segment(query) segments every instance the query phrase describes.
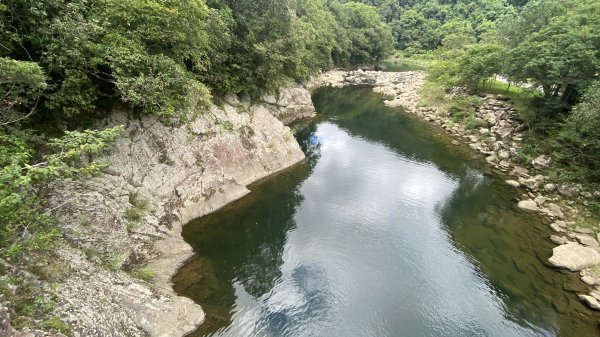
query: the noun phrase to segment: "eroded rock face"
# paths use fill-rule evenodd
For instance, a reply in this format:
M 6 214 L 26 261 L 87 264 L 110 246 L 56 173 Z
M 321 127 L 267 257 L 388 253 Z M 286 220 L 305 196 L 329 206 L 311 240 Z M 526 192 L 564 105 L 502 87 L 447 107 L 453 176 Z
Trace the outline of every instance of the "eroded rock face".
M 579 271 L 597 264 L 600 263 L 600 253 L 596 250 L 592 248 L 586 247 L 578 243 L 571 242 L 564 245 L 561 245 L 553 249 L 553 255 L 548 260 L 552 265 L 574 271 Z
M 299 86 L 280 91 L 277 95 L 267 95 L 262 98 L 263 105 L 268 108 L 270 113 L 286 125 L 300 119 L 311 118 L 315 116 L 315 112 L 310 93 L 304 88 Z
M 264 98 L 271 103 L 253 104 L 248 100 L 229 97 L 222 107 L 214 106 L 189 125 L 167 126 L 151 115 L 137 118 L 122 112 L 114 112 L 99 127 L 125 125 L 124 135 L 117 140 L 111 152 L 101 159 L 111 164 L 102 175 L 83 181 L 64 180 L 56 184 L 48 205 L 62 225 L 71 244 L 63 245 L 58 249 L 57 256 L 68 264 L 68 276 L 56 284 L 56 292 L 60 300 L 56 313 L 72 326 L 75 336 L 181 336 L 191 331 L 205 319 L 201 307 L 189 299 L 177 296 L 172 290 L 170 278 L 176 270 L 192 253 L 191 247 L 183 241 L 180 234 L 183 225 L 193 219 L 211 212 L 249 193 L 246 185 L 302 161 L 304 156 L 290 129 L 283 124 L 314 115 L 310 94 L 302 88 L 291 88 L 280 93 L 278 97 Z M 135 278 L 126 271 L 146 264 L 155 274 L 151 284 Z

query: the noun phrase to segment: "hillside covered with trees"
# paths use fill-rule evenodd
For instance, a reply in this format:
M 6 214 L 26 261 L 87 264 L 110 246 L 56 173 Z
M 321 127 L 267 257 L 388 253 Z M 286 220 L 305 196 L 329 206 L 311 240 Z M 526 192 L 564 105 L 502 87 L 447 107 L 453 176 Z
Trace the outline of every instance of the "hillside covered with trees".
M 159 115 L 166 123 L 185 123 L 227 94 L 243 94 L 254 98 L 290 83 L 302 83 L 320 71 L 337 67 L 377 66 L 395 51 L 403 57 L 428 62 L 427 97 L 444 96 L 457 86 L 465 86 L 475 93 L 490 91 L 499 75 L 511 86 L 524 88 L 530 130 L 529 147 L 553 154 L 563 171 L 557 173 L 560 179 L 599 183 L 600 175 L 600 0 L 365 0 L 361 1 L 323 0 L 7 0 L 0 3 L 0 230 L 0 270 L 27 262 L 24 255 L 49 248 L 59 235 L 52 219 L 45 212 L 45 184 L 60 177 L 81 177 L 99 173 L 103 166 L 92 159 L 118 137 L 122 129 L 84 130 L 117 107 L 138 113 Z M 11 294 L 27 306 L 10 308 L 20 325 L 36 325 L 33 318 L 44 310 L 35 306 L 33 294 Z M 0 281 L 0 290 L 7 294 L 13 292 Z

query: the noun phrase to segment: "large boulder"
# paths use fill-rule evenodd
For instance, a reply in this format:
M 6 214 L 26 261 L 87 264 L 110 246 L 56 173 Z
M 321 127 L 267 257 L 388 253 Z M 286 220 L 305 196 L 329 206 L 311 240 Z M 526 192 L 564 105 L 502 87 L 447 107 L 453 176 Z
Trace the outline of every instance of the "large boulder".
M 600 253 L 596 250 L 592 248 L 586 247 L 578 243 L 570 242 L 570 243 L 553 248 L 553 255 L 548 260 L 548 262 L 557 267 L 564 268 L 573 271 L 578 271 L 595 265 L 600 263 Z

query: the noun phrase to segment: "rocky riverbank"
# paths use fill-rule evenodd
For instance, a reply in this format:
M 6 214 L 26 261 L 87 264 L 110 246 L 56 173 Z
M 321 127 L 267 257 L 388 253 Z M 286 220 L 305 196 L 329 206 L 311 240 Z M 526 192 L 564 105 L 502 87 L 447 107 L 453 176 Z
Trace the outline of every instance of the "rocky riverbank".
M 181 237 L 182 226 L 194 218 L 207 214 L 249 193 L 247 185 L 303 160 L 304 155 L 287 124 L 299 119 L 315 116 L 310 93 L 302 87 L 284 89 L 277 95 L 266 96 L 257 103 L 230 95 L 221 106 L 213 106 L 189 125 L 166 125 L 153 116 L 136 117 L 126 112 L 113 112 L 98 128 L 124 125 L 126 130 L 103 160 L 110 165 L 101 175 L 83 181 L 63 180 L 53 186 L 48 209 L 59 222 L 64 239 L 52 256 L 52 280 L 29 279 L 55 295 L 57 304 L 53 313 L 71 326 L 74 336 L 162 336 L 166 337 L 183 336 L 203 322 L 204 314 L 200 306 L 189 299 L 175 295 L 171 285 L 171 277 L 180 265 L 192 255 L 192 249 Z M 14 331 L 7 325 L 0 324 L 0 330 L 15 336 L 45 336 L 41 331 Z M 0 320 L 8 322 L 4 315 Z
M 557 245 L 548 261 L 550 265 L 580 273 L 581 280 L 589 286 L 589 293 L 579 295 L 580 300 L 593 310 L 600 310 L 600 235 L 596 233 L 598 226 L 593 229 L 577 226 L 581 212 L 592 198 L 600 198 L 600 191 L 588 191 L 583 186 L 570 184 L 559 184 L 553 181 L 545 174 L 554 160 L 547 154 L 542 154 L 530 163 L 519 164 L 518 153 L 522 146 L 524 124 L 522 119 L 507 97 L 499 95 L 487 95 L 481 98 L 481 104 L 476 109 L 474 119 L 475 128 L 455 122 L 450 113 L 441 108 L 420 106 L 420 92 L 425 81 L 425 72 L 405 72 L 399 73 L 357 70 L 353 71 L 344 71 L 336 70 L 321 74 L 310 83 L 311 88 L 322 86 L 341 87 L 349 85 L 372 85 L 374 92 L 384 94 L 386 106 L 400 106 L 430 122 L 439 126 L 455 137 L 453 144 L 458 145 L 464 142 L 484 156 L 487 163 L 509 177 L 505 182 L 518 189 L 521 195 L 516 207 L 526 211 L 535 212 L 544 218 L 554 233 L 548 239 Z M 467 95 L 464 91 L 457 88 L 452 96 Z

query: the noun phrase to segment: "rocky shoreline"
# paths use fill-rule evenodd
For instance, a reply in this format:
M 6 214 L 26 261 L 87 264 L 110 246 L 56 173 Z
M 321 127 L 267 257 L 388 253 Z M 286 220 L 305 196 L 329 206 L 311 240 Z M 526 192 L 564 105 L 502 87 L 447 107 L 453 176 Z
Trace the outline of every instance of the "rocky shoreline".
M 552 164 L 552 157 L 543 153 L 525 167 L 516 164 L 515 160 L 522 143 L 525 126 L 522 119 L 507 97 L 499 95 L 487 95 L 482 98 L 482 103 L 476 110 L 475 116 L 478 127 L 473 129 L 452 121 L 451 115 L 441 108 L 420 106 L 420 92 L 425 82 L 425 72 L 417 71 L 399 73 L 361 70 L 349 71 L 334 70 L 322 74 L 310 82 L 309 87 L 314 88 L 321 86 L 341 87 L 351 85 L 373 85 L 373 91 L 382 94 L 385 98 L 384 103 L 389 106 L 400 106 L 429 122 L 439 126 L 456 138 L 453 142 L 456 146 L 464 142 L 484 156 L 487 164 L 512 178 L 505 182 L 522 192 L 520 199 L 516 206 L 521 209 L 537 213 L 544 218 L 554 233 L 548 239 L 557 245 L 547 263 L 556 267 L 578 272 L 582 281 L 589 286 L 589 293 L 579 295 L 580 300 L 593 310 L 600 310 L 600 236 L 593 229 L 576 226 L 582 204 L 584 206 L 590 199 L 600 197 L 600 191 L 588 191 L 581 185 L 553 183 L 545 173 Z M 458 88 L 451 95 L 468 95 Z
M 302 161 L 304 156 L 289 127 L 284 125 L 299 119 L 312 117 L 315 113 L 309 92 L 301 86 L 283 89 L 278 95 L 267 95 L 258 101 L 232 96 L 227 97 L 222 105 L 212 107 L 188 125 L 166 125 L 153 116 L 136 117 L 129 113 L 116 111 L 99 124 L 98 128 L 124 125 L 125 131 L 107 155 L 99 159 L 110 165 L 99 176 L 84 180 L 63 180 L 53 185 L 47 208 L 59 222 L 64 236 L 50 260 L 51 280 L 42 280 L 32 275 L 27 281 L 37 284 L 55 297 L 57 304 L 52 313 L 69 324 L 74 336 L 97 337 L 145 336 L 168 337 L 182 336 L 194 330 L 204 319 L 202 308 L 190 299 L 175 295 L 170 278 L 193 253 L 191 248 L 181 237 L 182 227 L 191 220 L 209 213 L 249 193 L 248 185 Z M 0 336 L 63 336 L 40 331 L 11 329 L 7 314 L 0 306 Z
M 66 239 L 54 255 L 56 276 L 50 283 L 37 280 L 57 296 L 58 304 L 53 313 L 70 324 L 74 336 L 182 336 L 194 330 L 205 319 L 201 307 L 189 299 L 175 295 L 171 285 L 171 276 L 194 252 L 181 236 L 182 227 L 192 219 L 205 215 L 249 193 L 247 185 L 302 161 L 304 156 L 286 124 L 315 115 L 309 91 L 302 87 L 292 87 L 254 102 L 234 96 L 227 97 L 223 105 L 215 106 L 189 125 L 168 126 L 151 116 L 136 118 L 126 112 L 115 112 L 98 127 L 125 125 L 125 132 L 105 159 L 110 165 L 101 176 L 83 181 L 62 181 L 54 186 L 48 207 L 60 222 Z M 588 294 L 581 294 L 580 299 L 593 309 L 600 310 L 600 278 L 593 269 L 600 263 L 600 248 L 592 230 L 572 226 L 578 213 L 575 203 L 594 196 L 579 186 L 553 184 L 542 172 L 553 162 L 549 156 L 540 156 L 527 168 L 515 165 L 513 161 L 520 147 L 523 125 L 515 109 L 501 96 L 485 96 L 476 117 L 488 126 L 473 130 L 452 122 L 447 112 L 435 107 L 420 107 L 420 91 L 425 81 L 425 73 L 420 71 L 398 73 L 373 71 L 346 71 L 334 70 L 322 74 L 308 83 L 308 90 L 322 86 L 371 85 L 374 91 L 383 95 L 387 106 L 400 106 L 456 136 L 455 144 L 465 143 L 484 155 L 489 165 L 511 176 L 507 183 L 524 192 L 517 207 L 543 215 L 556 233 L 549 238 L 557 245 L 549 262 L 558 267 L 580 272 L 581 279 L 592 288 Z M 8 323 L 7 312 L 0 309 L 0 333 L 9 336 L 63 336 L 40 331 L 15 331 Z M 144 270 L 151 271 L 153 280 L 144 280 Z

